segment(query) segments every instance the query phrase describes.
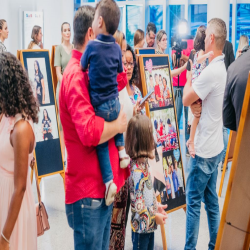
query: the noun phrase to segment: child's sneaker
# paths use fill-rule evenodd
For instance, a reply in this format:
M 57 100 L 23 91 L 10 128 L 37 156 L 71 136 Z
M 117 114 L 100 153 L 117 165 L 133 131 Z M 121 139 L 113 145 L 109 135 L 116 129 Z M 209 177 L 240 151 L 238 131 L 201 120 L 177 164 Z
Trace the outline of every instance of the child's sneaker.
M 121 158 L 120 159 L 120 168 L 125 169 L 123 168 L 127 168 L 130 162 L 130 158 L 128 155 L 127 157 Z
M 113 182 L 111 182 L 106 190 L 105 195 L 105 202 L 107 206 L 110 206 L 114 201 L 115 196 L 117 191 L 117 187 L 115 183 Z

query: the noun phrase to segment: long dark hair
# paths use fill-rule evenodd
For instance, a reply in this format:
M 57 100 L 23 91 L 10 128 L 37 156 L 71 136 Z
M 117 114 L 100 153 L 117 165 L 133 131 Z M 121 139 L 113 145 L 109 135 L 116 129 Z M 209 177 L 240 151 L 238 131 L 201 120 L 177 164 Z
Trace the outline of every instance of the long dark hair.
M 47 120 L 51 121 L 51 120 L 48 113 L 47 109 L 44 109 L 43 112 L 43 121 L 45 121 L 44 111 L 46 111 L 47 116 Z
M 39 62 L 36 60 L 33 62 L 36 63 L 38 68 L 38 76 L 41 78 L 43 78 L 43 74 L 41 73 L 40 66 Z M 36 74 L 35 64 L 34 66 L 35 74 Z
M 134 66 L 133 71 L 132 77 L 131 78 L 129 82 L 130 86 L 132 86 L 132 84 L 137 84 L 138 80 L 138 67 L 136 61 L 136 57 L 134 52 L 132 48 L 129 44 L 127 44 L 127 48 L 126 51 L 130 51 L 132 53 Z
M 20 62 L 15 56 L 7 52 L 3 52 L 5 53 L 0 53 L 0 113 L 4 114 L 8 117 L 13 117 L 17 114 L 22 114 L 23 118 L 32 119 L 36 124 L 38 121 L 38 114 L 39 108 L 35 98 L 32 91 L 28 76 L 26 72 Z
M 205 35 L 206 30 L 206 26 L 202 25 L 197 29 L 197 31 L 194 41 L 194 48 L 196 52 L 200 51 L 201 50 L 205 51 L 205 43 L 206 33 Z

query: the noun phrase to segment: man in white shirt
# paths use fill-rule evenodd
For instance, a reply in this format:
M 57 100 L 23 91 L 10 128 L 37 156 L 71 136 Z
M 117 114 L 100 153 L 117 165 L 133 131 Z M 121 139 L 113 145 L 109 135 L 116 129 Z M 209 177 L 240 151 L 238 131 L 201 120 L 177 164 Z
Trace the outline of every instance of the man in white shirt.
M 199 227 L 201 200 L 205 203 L 205 208 L 207 212 L 210 237 L 209 250 L 214 249 L 220 220 L 218 197 L 216 191 L 216 186 L 218 171 L 218 165 L 221 160 L 223 147 L 223 136 L 222 129 L 223 125 L 222 118 L 222 113 L 223 99 L 225 88 L 227 74 L 224 62 L 224 56 L 222 53 L 227 35 L 226 25 L 224 21 L 218 18 L 214 18 L 209 23 L 206 31 L 205 48 L 205 52 L 214 51 L 214 56 L 209 59 L 209 64 L 202 72 L 195 82 L 191 85 L 191 78 L 189 78 L 184 88 L 183 101 L 184 106 L 189 106 L 200 98 L 202 101 L 202 110 L 199 123 L 196 130 L 195 139 L 195 150 L 196 154 L 194 158 L 190 158 L 189 165 L 189 174 L 187 179 L 186 190 L 187 215 L 186 224 L 186 241 L 185 250 L 191 249 L 195 249 L 197 243 Z

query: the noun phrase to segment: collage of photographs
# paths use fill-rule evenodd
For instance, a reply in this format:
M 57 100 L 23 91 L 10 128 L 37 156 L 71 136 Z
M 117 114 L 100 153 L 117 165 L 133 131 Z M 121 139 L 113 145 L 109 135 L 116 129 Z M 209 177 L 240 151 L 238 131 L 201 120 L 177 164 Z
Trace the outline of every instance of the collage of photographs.
M 152 65 L 152 68 L 147 65 L 148 67 L 147 66 L 145 70 L 145 74 L 147 85 L 147 89 L 148 93 L 152 91 L 154 91 L 154 92 L 149 99 L 149 105 L 151 111 L 155 110 L 164 109 L 167 107 L 173 107 L 173 98 L 171 88 L 171 84 L 169 70 L 166 66 L 159 66 L 153 67 Z M 151 63 L 150 61 L 149 64 Z
M 157 148 L 160 153 L 161 161 L 161 177 L 155 178 L 155 180 L 163 182 L 163 187 L 160 191 L 161 201 L 163 205 L 167 204 L 168 206 L 167 211 L 177 208 L 185 204 L 185 189 L 183 168 L 181 159 L 179 141 L 177 130 L 176 120 L 174 107 L 173 94 L 171 85 L 169 65 L 154 66 L 151 59 L 147 59 L 145 63 L 144 72 L 146 81 L 147 93 L 153 92 L 149 99 L 149 105 L 150 117 L 153 127 L 153 133 Z
M 38 102 L 40 107 L 39 114 L 39 119 L 38 124 L 34 125 L 36 137 L 36 141 L 37 143 L 45 141 L 59 138 L 58 132 L 57 119 L 55 109 L 55 105 L 51 105 L 52 101 L 50 97 L 50 91 L 49 82 L 53 82 L 48 80 L 49 76 L 47 71 L 46 62 L 46 57 L 31 58 L 31 57 L 26 59 L 27 70 L 32 90 L 34 95 Z

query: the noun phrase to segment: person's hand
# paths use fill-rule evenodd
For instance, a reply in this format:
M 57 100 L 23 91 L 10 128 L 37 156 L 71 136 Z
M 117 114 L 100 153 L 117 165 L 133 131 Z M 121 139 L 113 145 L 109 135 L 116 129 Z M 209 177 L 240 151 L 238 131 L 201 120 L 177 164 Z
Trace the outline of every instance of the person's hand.
M 42 50 L 43 48 L 43 44 L 44 43 L 40 42 L 40 46 L 39 46 Z
M 126 114 L 123 110 L 123 105 L 121 105 L 121 107 L 119 115 L 116 121 L 118 130 L 118 133 L 122 133 L 126 131 L 127 127 L 127 118 Z
M 2 236 L 0 236 L 0 250 L 10 250 L 9 243 L 8 242 L 4 240 Z
M 188 62 L 186 62 L 183 66 L 184 70 L 182 71 L 186 70 Z
M 166 222 L 166 220 L 168 216 L 166 215 L 164 215 L 160 213 L 156 213 L 155 218 L 157 226 L 158 225 L 164 225 Z
M 166 204 L 167 205 L 163 205 L 159 203 L 157 207 L 158 211 L 158 213 L 165 215 L 167 215 L 168 216 L 166 212 L 165 213 L 165 209 L 169 206 Z
M 133 108 L 133 115 L 135 115 L 140 114 L 141 110 L 145 107 L 145 104 L 146 102 L 143 103 L 143 105 L 140 105 L 140 103 L 141 99 L 139 98 Z
M 197 118 L 199 118 L 201 115 L 202 107 L 201 102 L 196 102 L 192 104 L 190 105 L 192 106 L 190 106 L 192 114 Z

